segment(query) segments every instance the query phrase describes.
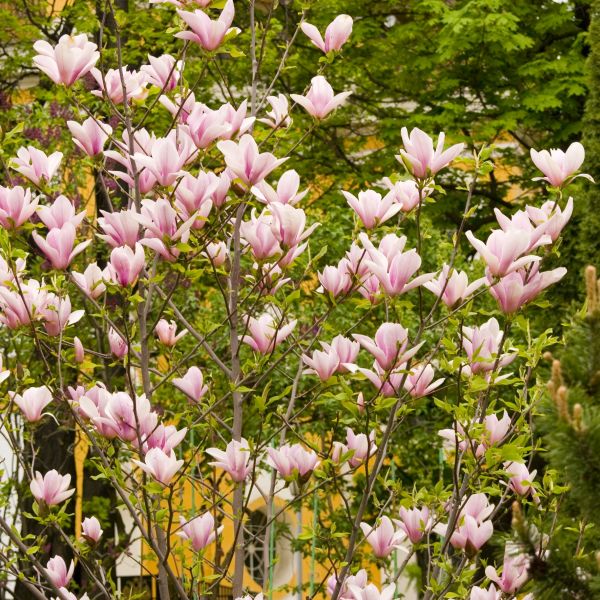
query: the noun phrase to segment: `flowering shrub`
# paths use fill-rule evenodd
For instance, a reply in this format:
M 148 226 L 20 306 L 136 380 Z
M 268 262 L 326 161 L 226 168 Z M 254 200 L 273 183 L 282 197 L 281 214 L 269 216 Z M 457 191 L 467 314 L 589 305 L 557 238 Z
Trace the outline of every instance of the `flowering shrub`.
M 580 173 L 585 151 L 578 143 L 564 151 L 531 151 L 549 195 L 511 214 L 496 213 L 497 224 L 484 241 L 469 229 L 474 189 L 489 172 L 492 149 L 468 150 L 417 129 L 403 131 L 397 172 L 382 178 L 378 190 L 339 191 L 355 221 L 343 256 L 334 256 L 311 239 L 327 239 L 328 221 L 311 219 L 309 200 L 315 181 L 302 181 L 294 168 L 294 152 L 351 98 L 352 90 L 334 90 L 326 79 L 327 67 L 351 41 L 352 18 L 341 14 L 322 33 L 304 20 L 288 44 L 305 35 L 325 56 L 308 89 L 287 96 L 279 92 L 286 54 L 267 89 L 259 85 L 260 33 L 252 2 L 248 51 L 254 64 L 242 100 L 211 107 L 198 100 L 187 68 L 218 68 L 220 57 L 240 55 L 233 0 L 217 10 L 208 3 L 176 4 L 175 37 L 182 40 L 177 55 L 152 56 L 138 70 L 124 63 L 121 32 L 112 14 L 116 52 L 101 48 L 84 33 L 36 44 L 35 66 L 67 94 L 73 111 L 66 124 L 79 153 L 78 169 L 95 174 L 96 194 L 77 204 L 64 193 L 63 152 L 23 145 L 9 162 L 6 186 L 0 188 L 0 316 L 15 349 L 1 375 L 6 390 L 3 426 L 19 467 L 5 474 L 0 521 L 3 575 L 37 597 L 113 597 L 118 594 L 104 555 L 109 522 L 86 512 L 80 528 L 72 528 L 69 499 L 76 494 L 68 469 L 44 469 L 44 436 L 54 428 L 73 432 L 89 446 L 88 477 L 103 482 L 135 525 L 156 564 L 160 599 L 215 595 L 221 582 L 230 583 L 235 598 L 243 596 L 246 549 L 256 536 L 272 541 L 280 513 L 313 511 L 313 524 L 294 536 L 294 547 L 318 560 L 327 575 L 297 592 L 356 600 L 398 597 L 414 556 L 422 570 L 418 586 L 424 598 L 513 596 L 527 584 L 530 556 L 513 542 L 504 518 L 513 506 L 513 521 L 539 531 L 536 553 L 544 553 L 543 509 L 552 492 L 551 482 L 539 482 L 531 466 L 530 419 L 540 392 L 534 371 L 551 338 L 551 331 L 533 331 L 526 305 L 539 303 L 542 292 L 565 276 L 564 266 L 548 270 L 574 206 L 565 190 Z M 445 172 L 459 168 L 465 180 L 463 215 L 451 236 L 433 230 L 427 214 L 432 203 L 443 202 Z M 441 451 L 438 473 L 424 470 L 409 487 L 398 476 L 407 453 Z M 259 533 L 250 527 L 245 513 L 254 490 L 264 498 L 267 524 Z M 57 533 L 65 550 L 46 561 L 42 547 Z M 311 121 L 291 147 L 287 131 L 306 118 Z M 383 568 L 384 579 L 373 583 L 370 564 Z M 266 569 L 261 584 L 266 594 L 275 584 Z M 32 350 L 29 365 L 18 357 L 24 343 Z M 222 540 L 225 525 L 234 531 L 230 548 Z M 284 506 L 274 504 L 284 487 L 288 492 Z M 86 576 L 74 581 L 74 560 Z M 197 501 L 188 507 L 182 498 L 191 491 Z M 500 547 L 495 561 L 488 547 Z

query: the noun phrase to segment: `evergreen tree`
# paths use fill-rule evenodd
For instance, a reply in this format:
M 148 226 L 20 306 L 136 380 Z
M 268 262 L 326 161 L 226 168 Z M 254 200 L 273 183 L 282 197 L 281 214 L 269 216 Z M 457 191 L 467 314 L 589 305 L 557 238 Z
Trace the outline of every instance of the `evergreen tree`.
M 530 574 L 534 580 L 535 600 L 555 598 L 558 591 L 561 598 L 586 599 L 600 597 L 600 514 L 597 503 L 600 486 L 600 285 L 595 268 L 589 265 L 585 271 L 587 301 L 583 310 L 575 313 L 565 331 L 565 346 L 560 358 L 548 356 L 552 366 L 548 389 L 548 396 L 543 404 L 542 414 L 536 423 L 543 439 L 542 445 L 546 450 L 546 473 L 553 473 L 556 481 L 561 484 L 554 489 L 554 511 L 548 515 L 531 564 Z M 551 541 L 547 546 L 543 536 L 551 534 Z M 524 537 L 528 537 L 527 527 L 523 529 Z

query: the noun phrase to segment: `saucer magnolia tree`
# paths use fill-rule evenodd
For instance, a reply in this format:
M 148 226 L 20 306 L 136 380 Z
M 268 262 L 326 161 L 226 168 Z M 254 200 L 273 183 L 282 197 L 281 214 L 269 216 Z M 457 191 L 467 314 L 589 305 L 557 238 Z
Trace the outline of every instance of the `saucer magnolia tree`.
M 421 597 L 509 598 L 526 589 L 533 552 L 543 554 L 549 541 L 544 509 L 553 488 L 532 470 L 530 420 L 540 393 L 534 369 L 553 337 L 530 326 L 528 317 L 544 290 L 564 277 L 565 267 L 549 268 L 574 206 L 567 190 L 585 159 L 582 146 L 531 153 L 548 193 L 509 213 L 501 213 L 486 239 L 468 229 L 476 185 L 490 170 L 491 149 L 473 150 L 421 131 L 403 129 L 397 169 L 372 190 L 348 178 L 338 193 L 355 225 L 344 233 L 346 254 L 332 257 L 325 245 L 336 224 L 315 218 L 310 191 L 320 183 L 294 171 L 294 156 L 315 131 L 352 99 L 352 90 L 333 90 L 326 69 L 351 42 L 352 18 L 340 14 L 322 33 L 305 19 L 288 41 L 270 85 L 258 84 L 263 37 L 271 16 L 253 11 L 241 37 L 233 0 L 222 5 L 174 3 L 173 32 L 181 41 L 176 57 L 153 48 L 147 64 L 134 67 L 125 61 L 120 23 L 107 2 L 96 41 L 84 32 L 35 45 L 34 65 L 69 97 L 71 144 L 55 151 L 25 143 L 7 162 L 0 194 L 0 315 L 9 345 L 2 368 L 2 434 L 13 453 L 3 466 L 0 524 L 0 571 L 8 587 L 34 598 L 112 598 L 119 595 L 109 555 L 115 544 L 126 551 L 106 516 L 84 509 L 80 525 L 71 518 L 81 494 L 68 468 L 46 468 L 48 431 L 76 432 L 77 448 L 87 448 L 86 481 L 101 481 L 135 526 L 154 565 L 160 599 L 216 596 L 221 585 L 231 586 L 235 598 L 245 595 L 245 555 L 258 539 L 265 541 L 264 593 L 273 593 L 274 536 L 287 535 L 321 575 L 295 579 L 297 596 L 362 599 L 403 597 L 409 565 L 421 568 L 415 583 Z M 202 103 L 191 75 L 248 54 L 251 64 L 246 89 L 230 89 L 226 78 L 220 83 L 227 100 L 219 106 Z M 450 234 L 432 229 L 427 213 L 431 203 L 444 201 L 444 172 L 458 168 L 464 181 L 464 208 L 458 229 Z M 324 56 L 308 88 L 285 95 L 281 77 L 291 45 L 302 40 Z M 80 172 L 95 174 L 104 208 L 97 210 L 93 198 L 77 204 L 64 193 L 67 179 Z M 250 497 L 257 492 L 265 500 L 266 524 L 257 530 L 246 518 Z M 312 513 L 312 525 L 299 532 L 282 531 L 280 515 Z M 532 552 L 520 551 L 508 521 L 537 532 Z M 67 169 L 63 157 L 75 152 L 76 162 Z M 407 463 L 422 460 L 417 476 Z

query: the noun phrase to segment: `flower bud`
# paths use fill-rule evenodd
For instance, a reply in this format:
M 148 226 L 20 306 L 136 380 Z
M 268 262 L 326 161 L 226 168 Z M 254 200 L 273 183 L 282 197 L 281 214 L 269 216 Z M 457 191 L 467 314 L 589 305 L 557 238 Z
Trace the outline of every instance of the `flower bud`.
M 81 341 L 78 337 L 74 337 L 73 343 L 74 345 L 74 353 L 75 361 L 80 364 L 84 361 L 84 348 Z

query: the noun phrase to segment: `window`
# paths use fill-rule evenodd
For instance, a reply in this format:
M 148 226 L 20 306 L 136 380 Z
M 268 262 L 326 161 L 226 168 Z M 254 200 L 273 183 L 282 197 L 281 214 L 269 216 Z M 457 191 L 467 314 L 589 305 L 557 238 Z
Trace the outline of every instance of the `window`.
M 264 587 L 267 578 L 269 566 L 265 564 L 265 557 L 268 561 L 269 554 L 268 543 L 266 536 L 268 523 L 266 506 L 263 506 L 255 510 L 247 510 L 246 535 L 244 542 L 245 550 L 245 565 L 252 578 L 259 586 Z M 273 558 L 272 584 L 275 589 L 289 583 L 294 574 L 294 554 L 291 547 L 290 534 L 291 519 L 284 513 L 278 515 L 277 519 L 272 523 L 271 532 L 274 536 L 272 552 Z
M 246 535 L 248 539 L 245 542 L 245 561 L 246 567 L 254 580 L 261 588 L 264 584 L 265 578 L 265 562 L 264 564 L 266 537 L 268 520 L 266 514 L 261 510 L 249 510 L 246 525 Z

